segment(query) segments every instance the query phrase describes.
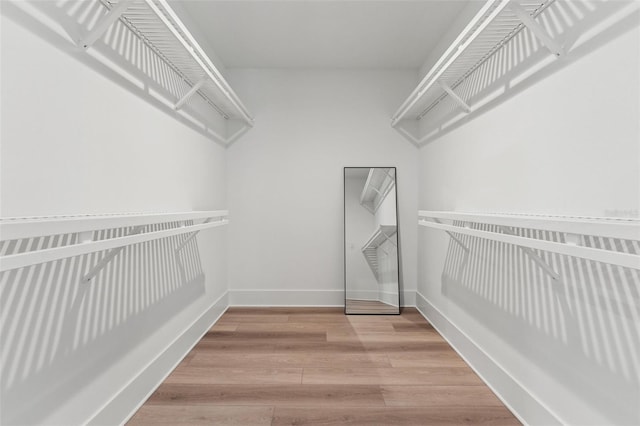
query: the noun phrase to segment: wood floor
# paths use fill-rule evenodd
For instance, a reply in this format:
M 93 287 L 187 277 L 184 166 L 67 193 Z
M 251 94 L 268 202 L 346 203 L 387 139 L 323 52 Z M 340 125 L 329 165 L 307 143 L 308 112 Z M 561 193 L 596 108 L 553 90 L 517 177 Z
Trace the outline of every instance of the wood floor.
M 342 308 L 230 308 L 132 418 L 128 425 L 304 425 L 458 425 L 462 424 L 509 425 L 521 424 L 415 309 L 404 309 L 400 316 L 344 316 Z

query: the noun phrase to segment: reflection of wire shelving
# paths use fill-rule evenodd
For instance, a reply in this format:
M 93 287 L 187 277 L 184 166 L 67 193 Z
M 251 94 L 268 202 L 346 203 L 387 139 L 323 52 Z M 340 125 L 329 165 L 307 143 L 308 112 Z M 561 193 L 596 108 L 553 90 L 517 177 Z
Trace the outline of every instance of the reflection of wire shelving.
M 538 250 L 631 268 L 640 270 L 640 255 L 632 252 L 627 243 L 637 246 L 640 239 L 640 219 L 596 218 L 556 216 L 512 215 L 500 214 L 480 214 L 436 211 L 418 211 L 419 225 L 446 231 L 457 243 L 467 250 L 465 243 L 456 235 L 467 235 L 519 246 L 537 263 L 557 280 L 558 275 L 550 264 L 534 250 Z M 518 235 L 515 229 L 520 229 L 540 231 L 544 235 L 555 233 L 560 234 L 553 240 Z M 592 239 L 607 239 L 622 240 L 623 243 L 613 245 L 610 250 L 607 244 L 593 243 Z M 444 224 L 442 220 L 452 221 L 452 224 Z M 492 226 L 491 230 L 481 229 Z
M 360 198 L 360 204 L 373 214 L 375 213 L 388 194 L 393 188 L 395 184 L 395 176 L 393 168 L 370 168 L 367 179 Z
M 180 98 L 175 100 L 174 110 L 182 109 L 194 95 L 198 95 L 220 115 L 225 119 L 239 120 L 244 123 L 244 129 L 253 126 L 253 119 L 233 90 L 165 0 L 99 0 L 109 12 L 79 41 L 82 48 L 87 49 L 101 37 L 113 23 L 119 20 L 173 70 L 190 87 Z
M 391 124 L 395 128 L 403 118 L 419 120 L 426 116 L 440 103 L 448 97 L 467 114 L 474 108 L 456 89 L 495 53 L 503 47 L 523 29 L 528 28 L 545 47 L 558 57 L 565 53 L 559 44 L 535 18 L 543 12 L 555 0 L 487 0 L 485 4 L 448 48 L 404 102 L 393 116 Z M 410 137 L 415 143 L 420 141 Z
M 89 281 L 117 255 L 126 246 L 188 233 L 192 234 L 175 249 L 179 250 L 201 230 L 228 224 L 228 211 L 204 211 L 198 212 L 149 214 L 95 215 L 40 217 L 16 218 L 0 218 L 0 241 L 5 242 L 32 239 L 36 240 L 40 237 L 50 237 L 54 239 L 59 235 L 71 234 L 72 238 L 64 241 L 65 244 L 43 249 L 37 247 L 27 251 L 0 256 L 0 272 L 82 255 L 109 250 L 85 276 L 83 281 Z M 126 235 L 113 238 L 97 239 L 98 231 L 117 228 L 128 228 Z M 157 230 L 150 230 L 151 225 L 167 224 L 167 229 Z M 196 225 L 193 221 L 203 221 Z
M 397 227 L 393 225 L 380 225 L 363 246 L 361 250 L 377 280 L 379 275 L 378 268 L 378 257 L 377 250 L 384 242 L 389 241 L 394 245 L 392 238 L 397 231 Z

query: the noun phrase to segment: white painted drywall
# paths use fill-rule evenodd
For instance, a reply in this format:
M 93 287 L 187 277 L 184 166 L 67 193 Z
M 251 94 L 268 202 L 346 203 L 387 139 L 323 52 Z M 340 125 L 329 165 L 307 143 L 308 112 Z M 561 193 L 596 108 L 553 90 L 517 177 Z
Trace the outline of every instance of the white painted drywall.
M 397 240 L 395 234 L 394 236 L 384 242 L 376 249 L 378 265 L 378 300 L 394 306 L 398 306 L 399 301 L 397 289 L 398 287 L 398 271 Z
M 595 50 L 525 90 L 420 149 L 420 209 L 443 210 L 603 216 L 637 216 L 640 203 L 640 57 L 640 35 L 635 14 L 636 28 L 614 37 Z M 582 263 L 566 269 L 584 271 L 553 284 L 529 262 L 525 268 L 496 269 L 490 245 L 481 246 L 482 253 L 472 253 L 469 262 L 452 271 L 454 245 L 444 232 L 423 228 L 419 232 L 419 292 L 452 323 L 481 347 L 491 358 L 564 424 L 640 424 L 638 405 L 640 399 L 639 316 L 640 302 L 637 291 L 640 279 L 637 273 Z M 535 424 L 526 404 L 502 395 L 525 419 Z M 465 268 L 476 272 L 470 276 Z
M 230 82 L 258 118 L 252 130 L 228 149 L 229 206 L 233 220 L 229 227 L 230 239 L 229 280 L 231 292 L 239 290 L 318 291 L 335 293 L 332 303 L 343 304 L 340 294 L 344 287 L 343 260 L 343 166 L 397 166 L 402 275 L 404 290 L 415 290 L 417 150 L 388 126 L 392 112 L 416 83 L 416 73 L 400 71 L 332 70 L 232 70 L 228 72 Z
M 398 306 L 398 299 L 396 289 L 398 285 L 397 235 L 393 235 L 391 238 L 383 242 L 377 250 L 378 270 L 378 300 L 391 305 Z M 375 227 L 387 225 L 397 225 L 396 198 L 396 191 L 395 184 L 382 201 L 375 213 Z
M 3 14 L 1 45 L 2 64 L 1 195 L 1 216 L 20 216 L 206 210 L 226 209 L 226 150 L 88 67 Z M 0 277 L 0 311 L 2 315 L 2 424 L 84 424 L 226 291 L 226 228 L 202 231 L 195 245 L 182 255 L 182 267 L 167 241 L 135 246 L 120 254 L 91 285 L 78 282 L 85 264 L 60 262 L 25 272 L 7 272 Z
M 420 68 L 419 74 L 420 78 L 424 78 L 453 42 L 482 8 L 486 3 L 482 1 L 471 1 L 464 4 L 454 20 L 448 25 L 448 29 L 440 36 L 438 42 L 430 52 Z
M 396 191 L 394 186 L 388 193 L 381 203 L 378 208 L 375 212 L 375 219 L 374 219 L 376 227 L 383 225 L 397 225 L 396 198 Z

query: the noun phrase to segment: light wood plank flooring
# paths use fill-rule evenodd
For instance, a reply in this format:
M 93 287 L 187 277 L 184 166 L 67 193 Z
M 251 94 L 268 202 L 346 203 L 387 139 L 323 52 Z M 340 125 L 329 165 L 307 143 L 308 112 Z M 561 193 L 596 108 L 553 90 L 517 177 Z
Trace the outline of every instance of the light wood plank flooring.
M 458 425 L 462 424 L 507 425 L 521 424 L 415 309 L 405 308 L 400 316 L 344 316 L 342 308 L 230 308 L 132 418 L 128 425 L 304 425 Z

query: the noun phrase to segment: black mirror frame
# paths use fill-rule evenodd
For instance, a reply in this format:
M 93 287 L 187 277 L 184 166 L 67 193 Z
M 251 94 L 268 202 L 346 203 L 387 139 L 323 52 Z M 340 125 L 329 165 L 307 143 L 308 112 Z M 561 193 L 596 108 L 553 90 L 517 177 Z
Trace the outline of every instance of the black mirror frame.
M 376 166 L 372 167 L 362 166 L 344 166 L 343 169 L 343 269 L 344 291 L 344 315 L 400 315 L 402 310 L 400 288 L 400 269 L 401 265 L 400 256 L 400 234 L 398 203 L 398 188 L 397 167 L 393 166 Z M 346 175 L 347 169 L 353 169 L 355 168 L 363 169 L 380 168 L 389 168 L 394 170 L 394 174 L 396 193 L 395 202 L 396 224 L 396 240 L 398 244 L 397 251 L 397 262 L 398 266 L 397 270 L 398 296 L 398 313 L 347 313 L 347 276 L 346 253 Z

